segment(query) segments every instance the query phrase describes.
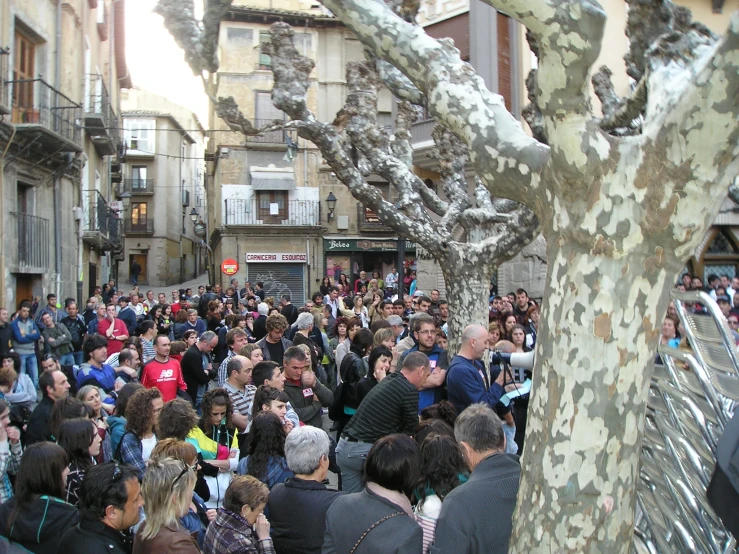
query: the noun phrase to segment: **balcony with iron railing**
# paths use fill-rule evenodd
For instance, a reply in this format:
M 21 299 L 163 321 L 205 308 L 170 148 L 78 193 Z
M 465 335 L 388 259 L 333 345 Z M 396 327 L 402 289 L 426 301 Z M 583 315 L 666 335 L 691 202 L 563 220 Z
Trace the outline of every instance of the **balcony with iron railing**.
M 264 134 L 253 136 L 246 136 L 246 142 L 250 143 L 274 144 L 287 145 L 287 137 L 289 136 L 292 141 L 297 141 L 297 131 L 293 130 L 277 130 L 263 133 Z M 279 120 L 269 119 L 256 119 L 251 122 L 255 128 L 258 128 L 266 126 L 276 122 L 279 123 Z
M 154 231 L 154 221 L 150 219 L 136 218 L 129 218 L 124 219 L 124 231 L 126 235 L 153 235 Z
M 96 247 L 102 251 L 113 250 L 120 241 L 120 235 L 119 231 L 120 221 L 116 212 L 111 209 L 109 205 L 98 191 L 94 190 L 81 191 L 83 195 L 82 218 L 82 240 L 88 245 Z
M 360 203 L 357 203 L 357 219 L 360 232 L 375 233 L 391 233 L 395 231 L 392 228 L 382 223 L 377 215 L 374 211 Z
M 87 93 L 84 104 L 84 124 L 86 132 L 90 135 L 97 151 L 101 155 L 110 155 L 115 154 L 120 143 L 120 124 L 111 103 L 111 98 L 101 75 L 87 75 L 85 85 Z
M 49 267 L 50 239 L 48 219 L 39 217 L 24 213 L 10 212 L 16 217 L 17 225 L 17 265 L 15 269 L 18 273 L 45 273 Z
M 5 48 L 0 48 L 0 115 L 3 115 L 11 113 L 10 87 L 4 80 L 4 78 L 7 74 L 10 56 L 10 47 Z
M 53 151 L 64 152 L 82 152 L 80 127 L 78 123 L 83 108 L 40 78 L 10 81 L 6 84 L 12 88 L 12 111 L 11 122 L 15 125 L 16 133 L 20 135 L 33 135 L 40 145 Z
M 132 195 L 154 195 L 154 179 L 149 179 L 131 178 L 129 179 L 124 179 L 122 183 L 120 183 L 117 189 L 117 195 L 120 196 L 126 191 Z
M 437 121 L 433 119 L 424 119 L 413 124 L 411 129 L 412 137 L 411 143 L 413 150 L 413 164 L 418 167 L 426 169 L 438 171 L 438 163 L 434 157 L 429 155 L 435 148 L 435 144 L 433 140 L 432 133 Z
M 292 200 L 285 202 L 270 203 L 253 199 L 248 200 L 242 199 L 225 199 L 224 224 L 228 226 L 320 226 L 320 202 L 308 200 Z

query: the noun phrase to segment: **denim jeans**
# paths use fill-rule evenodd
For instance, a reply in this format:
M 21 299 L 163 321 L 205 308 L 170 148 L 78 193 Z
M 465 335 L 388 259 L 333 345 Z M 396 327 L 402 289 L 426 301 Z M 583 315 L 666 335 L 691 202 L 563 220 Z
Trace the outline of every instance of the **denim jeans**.
M 511 425 L 504 422 L 502 426 L 506 440 L 506 444 L 505 453 L 514 454 L 518 454 L 518 446 L 516 442 L 515 443 L 516 428 L 515 424 Z
M 59 360 L 60 365 L 75 365 L 75 361 L 74 354 L 72 353 L 69 353 L 62 355 Z
M 342 492 L 348 493 L 360 492 L 363 488 L 364 466 L 367 456 L 373 444 L 362 442 L 350 442 L 345 438 L 341 438 L 336 448 L 336 458 L 338 466 L 341 470 L 342 482 Z
M 73 352 L 74 360 L 74 365 L 78 366 L 82 364 L 84 360 L 82 351 L 75 351 L 77 352 Z
M 26 374 L 30 377 L 33 382 L 35 387 L 38 388 L 38 367 L 36 355 L 35 353 L 20 355 L 21 366 L 20 369 L 21 374 Z
M 201 406 L 203 398 L 205 393 L 206 385 L 198 385 L 195 402 L 196 411 L 198 415 L 202 415 Z

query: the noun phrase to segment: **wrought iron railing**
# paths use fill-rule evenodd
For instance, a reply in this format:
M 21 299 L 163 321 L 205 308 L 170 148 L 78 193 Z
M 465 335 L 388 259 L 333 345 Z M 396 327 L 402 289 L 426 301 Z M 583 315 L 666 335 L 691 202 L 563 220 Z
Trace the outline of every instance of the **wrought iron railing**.
M 224 223 L 228 226 L 251 225 L 311 226 L 316 226 L 320 224 L 320 201 L 296 200 L 272 203 L 265 201 L 238 199 L 225 199 Z
M 116 145 L 120 144 L 120 123 L 112 105 L 111 98 L 109 94 L 102 75 L 92 73 L 89 77 L 89 93 L 85 103 L 85 110 L 87 113 L 100 114 L 106 133 L 113 141 Z
M 112 210 L 101 194 L 96 190 L 85 190 L 83 193 L 84 204 L 83 209 L 83 232 L 100 232 L 105 238 L 110 238 L 120 225 L 120 221 L 116 212 Z
M 9 113 L 11 105 L 9 92 L 10 86 L 6 83 L 5 78 L 7 74 L 10 55 L 10 47 L 5 48 L 0 48 L 0 113 L 4 114 Z
M 416 145 L 428 142 L 429 141 L 433 141 L 432 132 L 436 124 L 435 119 L 427 119 L 413 124 L 411 129 L 412 137 L 412 145 Z
M 154 234 L 154 220 L 146 219 L 137 218 L 139 219 L 126 218 L 124 221 L 124 232 L 127 234 Z
M 122 225 L 123 221 L 116 215 L 118 214 L 113 214 L 109 222 L 109 239 L 113 245 L 114 249 L 116 249 L 120 247 L 122 243 Z
M 275 131 L 270 131 L 257 136 L 249 136 L 245 138 L 247 142 L 280 144 L 287 143 L 286 137 L 289 136 L 293 141 L 297 140 L 297 133 L 292 130 L 279 130 Z M 263 119 L 255 119 L 253 122 L 254 127 L 257 128 L 263 127 L 273 123 L 279 120 Z
M 50 240 L 48 219 L 35 216 L 29 214 L 16 212 L 18 240 L 18 263 L 19 269 L 28 268 L 48 268 L 49 262 L 49 248 Z
M 119 187 L 119 193 L 127 192 L 133 195 L 140 194 L 154 194 L 154 179 L 142 179 L 134 178 L 132 179 L 124 179 L 121 187 Z
M 41 79 L 31 79 L 29 80 L 18 80 L 8 82 L 12 88 L 12 123 L 19 125 L 39 125 L 51 131 L 76 144 L 80 143 L 81 134 L 78 122 L 80 118 L 82 107 Z

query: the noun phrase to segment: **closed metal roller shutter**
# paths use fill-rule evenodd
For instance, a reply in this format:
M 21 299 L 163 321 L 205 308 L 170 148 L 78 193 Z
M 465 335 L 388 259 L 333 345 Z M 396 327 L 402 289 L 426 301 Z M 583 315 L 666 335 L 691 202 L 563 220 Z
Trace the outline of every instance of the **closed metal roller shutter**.
M 305 264 L 249 263 L 247 267 L 247 278 L 253 287 L 260 280 L 263 284 L 266 297 L 274 297 L 276 306 L 282 294 L 289 294 L 292 303 L 299 307 L 303 306 L 306 299 L 305 284 Z

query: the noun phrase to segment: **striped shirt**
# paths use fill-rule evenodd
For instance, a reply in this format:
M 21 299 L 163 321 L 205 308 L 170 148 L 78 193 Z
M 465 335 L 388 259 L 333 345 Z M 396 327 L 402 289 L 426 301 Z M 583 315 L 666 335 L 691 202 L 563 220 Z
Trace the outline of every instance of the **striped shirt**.
M 144 361 L 143 359 L 142 365 L 147 363 L 154 358 L 156 354 L 154 349 L 153 342 L 146 340 L 148 339 L 141 338 L 141 342 L 142 346 Z
M 237 389 L 227 381 L 224 382 L 224 387 L 228 392 L 235 411 L 251 420 L 251 414 L 254 397 L 256 391 L 256 387 L 252 385 L 246 385 L 245 390 L 239 390 Z
M 401 372 L 395 372 L 390 374 L 369 392 L 344 430 L 344 435 L 360 441 L 372 443 L 385 436 L 395 433 L 401 433 L 412 435 L 418 423 L 418 410 L 419 394 L 417 389 L 406 378 Z

